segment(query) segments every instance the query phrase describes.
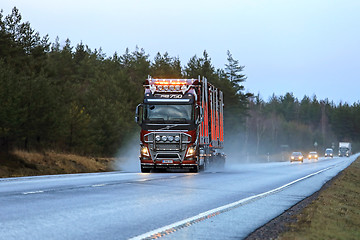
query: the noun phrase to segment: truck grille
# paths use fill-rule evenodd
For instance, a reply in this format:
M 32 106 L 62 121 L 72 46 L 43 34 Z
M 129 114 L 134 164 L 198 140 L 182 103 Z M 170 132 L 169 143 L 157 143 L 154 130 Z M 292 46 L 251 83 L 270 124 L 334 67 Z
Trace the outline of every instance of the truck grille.
M 180 159 L 179 155 L 178 154 L 164 153 L 158 153 L 157 155 L 157 159 Z
M 158 151 L 171 151 L 171 150 L 175 151 L 179 151 L 180 149 L 180 145 L 178 144 L 168 144 L 158 143 L 160 144 L 155 144 L 155 150 Z

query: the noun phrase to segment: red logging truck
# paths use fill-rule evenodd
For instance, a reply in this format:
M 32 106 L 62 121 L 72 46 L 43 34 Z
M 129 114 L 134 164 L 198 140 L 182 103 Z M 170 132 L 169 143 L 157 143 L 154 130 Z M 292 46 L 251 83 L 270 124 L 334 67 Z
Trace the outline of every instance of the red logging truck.
M 223 147 L 223 93 L 207 81 L 206 77 L 195 79 L 153 79 L 150 77 L 144 82 L 145 93 L 143 103 L 137 106 L 136 111 L 135 120 L 141 128 L 140 137 L 140 156 L 141 172 L 149 172 L 153 169 L 160 168 L 168 169 L 173 168 L 188 169 L 192 172 L 198 172 L 209 166 L 223 167 L 225 163 L 225 155 L 222 151 Z

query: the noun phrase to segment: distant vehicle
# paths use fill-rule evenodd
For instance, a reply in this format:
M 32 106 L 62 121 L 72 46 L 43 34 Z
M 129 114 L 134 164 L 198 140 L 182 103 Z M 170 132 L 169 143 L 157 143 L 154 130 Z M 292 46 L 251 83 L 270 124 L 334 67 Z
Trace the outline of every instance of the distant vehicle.
M 290 161 L 291 162 L 295 161 L 299 161 L 303 162 L 303 156 L 301 152 L 294 152 L 291 154 Z
M 343 157 L 344 156 L 348 157 L 352 154 L 351 151 L 351 143 L 349 142 L 339 142 L 339 154 L 338 152 L 339 157 Z
M 325 151 L 325 157 L 329 157 L 333 158 L 333 149 L 331 148 L 327 148 Z
M 308 157 L 309 161 L 310 159 L 314 159 L 318 160 L 318 153 L 314 151 L 315 152 L 309 152 Z

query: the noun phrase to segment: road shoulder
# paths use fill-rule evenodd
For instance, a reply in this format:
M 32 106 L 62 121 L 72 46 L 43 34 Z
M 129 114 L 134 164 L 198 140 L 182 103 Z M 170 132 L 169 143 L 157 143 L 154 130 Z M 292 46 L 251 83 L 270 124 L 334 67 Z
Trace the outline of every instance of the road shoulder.
M 360 158 L 357 158 L 351 165 L 325 184 L 320 190 L 296 204 L 286 211 L 266 224 L 256 230 L 244 239 L 250 240 L 257 239 L 302 239 L 306 237 L 308 239 L 325 239 L 330 236 L 336 239 L 347 239 L 356 237 L 360 237 L 360 230 L 352 226 L 360 226 L 360 221 L 358 217 L 360 213 L 360 207 L 355 207 L 360 205 L 360 199 L 356 197 L 360 194 L 360 189 L 353 186 L 360 182 Z M 324 212 L 327 216 L 322 216 Z

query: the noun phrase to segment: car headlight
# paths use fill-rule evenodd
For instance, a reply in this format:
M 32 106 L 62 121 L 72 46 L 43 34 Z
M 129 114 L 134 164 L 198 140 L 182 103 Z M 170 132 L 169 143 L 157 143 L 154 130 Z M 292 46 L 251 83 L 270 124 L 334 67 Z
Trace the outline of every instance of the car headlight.
M 317 156 L 319 155 L 315 155 L 315 158 L 319 157 Z
M 308 158 L 311 158 L 311 155 L 309 155 Z
M 291 159 L 294 159 L 293 155 L 292 157 L 291 155 Z
M 189 157 L 195 154 L 195 148 L 193 147 L 189 147 L 186 154 L 186 157 Z
M 300 156 L 299 159 L 302 159 L 304 157 Z
M 141 154 L 144 156 L 150 156 L 148 148 L 146 146 L 142 146 L 141 149 Z

